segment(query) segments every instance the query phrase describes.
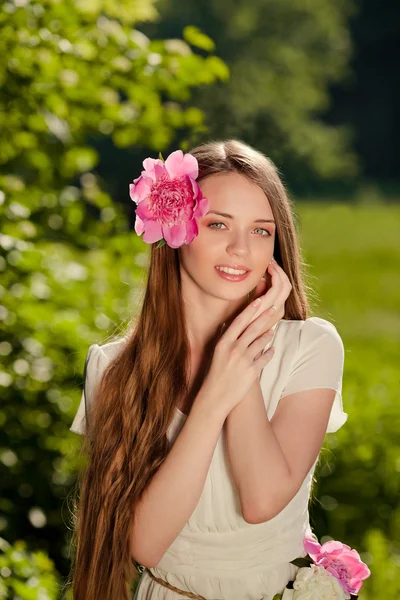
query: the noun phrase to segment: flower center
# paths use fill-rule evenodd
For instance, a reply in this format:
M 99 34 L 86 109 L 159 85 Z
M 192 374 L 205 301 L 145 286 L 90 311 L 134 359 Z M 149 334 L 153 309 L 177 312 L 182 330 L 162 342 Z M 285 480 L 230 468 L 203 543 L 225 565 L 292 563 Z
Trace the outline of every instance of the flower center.
M 187 220 L 187 211 L 193 207 L 193 190 L 186 177 L 182 177 L 170 179 L 167 175 L 163 175 L 156 180 L 152 185 L 150 195 L 148 199 L 148 207 L 157 221 L 166 226 L 180 225 Z

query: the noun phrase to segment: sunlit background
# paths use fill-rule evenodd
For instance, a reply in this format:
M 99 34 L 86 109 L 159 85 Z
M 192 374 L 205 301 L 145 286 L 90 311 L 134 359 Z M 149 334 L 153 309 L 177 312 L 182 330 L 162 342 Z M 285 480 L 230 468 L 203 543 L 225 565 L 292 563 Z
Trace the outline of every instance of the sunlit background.
M 68 430 L 81 395 L 84 358 L 91 343 L 105 343 L 139 308 L 150 248 L 133 232 L 134 206 L 128 195 L 129 184 L 140 172 L 142 159 L 211 139 L 237 137 L 269 155 L 278 165 L 295 204 L 302 247 L 309 267 L 313 314 L 334 322 L 346 346 L 342 401 L 349 420 L 336 434 L 327 434 L 315 474 L 314 500 L 310 508 L 311 524 L 321 543 L 334 537 L 356 549 L 372 571 L 359 596 L 361 600 L 397 600 L 400 596 L 400 409 L 399 387 L 400 307 L 399 53 L 400 20 L 396 2 L 329 0 L 159 0 L 62 0 L 7 0 L 0 7 L 0 246 L 1 394 L 0 417 L 0 599 L 59 599 L 70 566 L 70 493 L 75 481 L 80 437 Z

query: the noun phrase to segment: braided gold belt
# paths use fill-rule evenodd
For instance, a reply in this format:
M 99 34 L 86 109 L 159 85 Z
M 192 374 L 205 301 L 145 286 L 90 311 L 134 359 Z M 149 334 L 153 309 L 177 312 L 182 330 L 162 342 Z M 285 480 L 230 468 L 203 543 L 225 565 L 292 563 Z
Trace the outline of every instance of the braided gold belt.
M 206 598 L 200 595 L 190 592 L 186 590 L 182 590 L 170 584 L 164 580 L 156 576 L 146 567 L 140 565 L 136 565 L 136 567 L 140 574 L 141 574 L 145 571 L 150 575 L 153 580 L 165 587 L 186 597 L 186 598 L 190 598 L 196 600 L 207 600 Z M 263 600 L 263 596 L 262 596 L 260 600 Z
M 140 574 L 141 574 L 145 571 L 150 575 L 152 579 L 163 586 L 188 598 L 196 600 L 207 600 L 206 598 L 200 595 L 184 590 L 178 588 L 160 578 L 156 576 L 146 567 L 140 565 L 136 567 Z

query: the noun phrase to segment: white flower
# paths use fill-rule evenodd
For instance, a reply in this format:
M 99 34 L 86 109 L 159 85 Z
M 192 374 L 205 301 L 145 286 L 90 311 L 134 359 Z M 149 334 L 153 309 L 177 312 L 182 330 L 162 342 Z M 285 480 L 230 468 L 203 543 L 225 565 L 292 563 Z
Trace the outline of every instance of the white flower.
M 282 600 L 350 600 L 350 595 L 346 593 L 336 578 L 321 566 L 313 565 L 309 567 L 300 568 L 297 573 L 293 585 L 293 589 L 285 588 L 282 598 Z

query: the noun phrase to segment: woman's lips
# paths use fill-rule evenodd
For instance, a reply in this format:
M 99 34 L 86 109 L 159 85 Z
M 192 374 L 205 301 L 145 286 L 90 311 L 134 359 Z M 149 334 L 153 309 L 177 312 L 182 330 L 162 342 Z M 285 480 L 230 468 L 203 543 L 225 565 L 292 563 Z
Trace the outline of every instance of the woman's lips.
M 246 273 L 238 275 L 234 275 L 220 270 L 215 267 L 214 267 L 218 275 L 222 278 L 229 281 L 234 282 L 240 282 L 244 280 L 249 275 L 250 271 L 247 271 Z

